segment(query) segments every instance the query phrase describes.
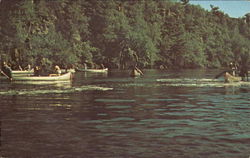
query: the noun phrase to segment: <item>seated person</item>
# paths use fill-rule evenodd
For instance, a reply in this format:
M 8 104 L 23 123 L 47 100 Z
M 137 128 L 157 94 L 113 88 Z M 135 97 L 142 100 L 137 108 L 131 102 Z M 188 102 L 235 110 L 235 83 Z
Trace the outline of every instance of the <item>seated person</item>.
M 143 75 L 143 72 L 136 66 L 135 65 L 134 70 L 135 70 L 139 73 L 141 74 L 139 75 Z
M 55 67 L 55 71 L 57 75 L 61 75 L 61 70 L 59 66 L 57 64 Z
M 27 71 L 31 71 L 32 69 L 30 64 L 28 64 L 26 68 Z
M 83 65 L 83 69 L 86 70 L 87 68 L 87 64 L 85 62 Z
M 12 79 L 12 69 L 8 66 L 6 62 L 3 62 L 2 69 L 1 73 L 5 76 L 9 78 L 11 81 Z
M 101 69 L 105 69 L 105 68 L 104 64 L 100 64 Z
M 59 66 L 57 64 L 54 69 L 55 74 L 50 74 L 50 76 L 60 76 L 61 74 L 61 70 Z
M 230 62 L 229 66 L 231 73 L 230 71 L 231 75 L 236 76 L 236 72 L 238 68 L 237 67 L 236 63 L 232 62 Z
M 35 66 L 34 69 L 34 76 L 40 76 L 41 72 L 41 70 L 39 66 Z

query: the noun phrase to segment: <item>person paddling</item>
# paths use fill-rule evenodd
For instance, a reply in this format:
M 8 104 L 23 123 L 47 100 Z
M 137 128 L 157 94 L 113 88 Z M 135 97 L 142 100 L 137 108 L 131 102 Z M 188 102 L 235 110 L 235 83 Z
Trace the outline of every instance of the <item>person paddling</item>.
M 41 70 L 39 66 L 35 66 L 34 69 L 34 76 L 40 76 L 41 74 Z
M 231 75 L 236 76 L 236 72 L 238 69 L 238 67 L 235 62 L 230 62 L 229 66 L 231 73 Z
M 139 59 L 138 56 L 134 50 L 133 50 L 129 47 L 128 49 L 130 56 L 131 54 L 134 60 L 133 68 L 132 71 L 136 71 L 137 72 L 141 75 L 143 75 L 143 72 L 137 67 Z
M 136 70 L 140 75 L 144 75 L 142 71 L 136 66 L 134 68 L 135 72 Z
M 225 70 L 216 75 L 215 78 L 216 79 L 224 75 L 226 74 L 224 73 L 227 73 L 233 76 L 236 76 L 236 72 L 238 71 L 238 67 L 235 62 L 230 62 L 229 64 L 229 68 L 228 68 Z
M 2 65 L 2 67 L 1 74 L 2 74 L 10 80 L 12 80 L 12 69 L 8 66 L 6 62 L 4 61 Z
M 57 65 L 55 65 L 54 70 L 54 74 L 50 74 L 49 76 L 60 76 L 61 74 L 61 70 L 59 66 Z
M 61 74 L 61 70 L 59 66 L 57 64 L 55 67 L 55 72 L 59 77 Z

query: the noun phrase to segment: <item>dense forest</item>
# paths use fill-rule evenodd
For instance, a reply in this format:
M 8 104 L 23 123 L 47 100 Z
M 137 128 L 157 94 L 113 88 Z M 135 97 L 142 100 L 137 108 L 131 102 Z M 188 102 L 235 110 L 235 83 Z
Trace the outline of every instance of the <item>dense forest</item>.
M 250 13 L 241 18 L 231 18 L 217 7 L 211 5 L 211 11 L 205 10 L 199 6 L 192 5 L 184 0 L 180 1 L 156 0 L 0 0 L 0 62 L 7 61 L 15 70 L 19 65 L 24 67 L 29 64 L 33 65 L 38 65 L 45 64 L 49 66 L 56 64 L 65 67 L 80 66 L 86 62 L 90 68 L 102 64 L 110 68 L 127 68 L 130 62 L 134 60 L 133 55 L 126 49 L 129 48 L 135 52 L 138 57 L 138 66 L 142 68 L 159 68 L 160 66 L 166 68 L 214 68 L 227 66 L 230 61 L 234 61 L 238 63 L 246 62 L 250 55 Z

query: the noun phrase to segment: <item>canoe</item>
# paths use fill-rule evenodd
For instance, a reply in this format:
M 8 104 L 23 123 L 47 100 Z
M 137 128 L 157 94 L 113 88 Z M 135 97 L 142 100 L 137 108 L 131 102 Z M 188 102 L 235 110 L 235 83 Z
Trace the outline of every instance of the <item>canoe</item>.
M 22 71 L 18 70 L 12 70 L 12 74 L 15 75 L 29 74 L 33 74 L 34 72 L 33 68 L 32 70 L 29 71 L 27 70 Z M 68 70 L 64 69 L 61 69 L 61 72 L 64 73 L 70 72 L 75 73 L 75 69 L 66 69 Z
M 131 69 L 130 76 L 132 77 L 136 77 L 141 76 L 141 73 L 139 72 L 135 69 L 133 69 L 132 71 Z
M 76 68 L 75 70 L 79 72 L 108 72 L 108 68 L 102 69 L 86 69 Z
M 225 72 L 224 76 L 225 82 L 238 82 L 242 80 L 242 78 L 240 77 L 232 76 L 230 73 L 226 72 Z
M 12 82 L 13 81 L 64 81 L 71 80 L 72 75 L 71 72 L 68 72 L 68 73 L 58 76 L 23 76 L 25 75 L 19 76 L 13 76 Z M 1 76 L 1 79 L 3 79 L 7 80 L 7 78 L 3 76 Z

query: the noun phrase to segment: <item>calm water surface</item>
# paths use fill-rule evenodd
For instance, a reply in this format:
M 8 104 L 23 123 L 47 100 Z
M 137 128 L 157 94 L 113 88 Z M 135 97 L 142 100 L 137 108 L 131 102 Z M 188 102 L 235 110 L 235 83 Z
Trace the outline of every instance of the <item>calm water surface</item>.
M 39 82 L 26 84 L 22 83 L 0 83 L 0 158 L 23 158 L 48 157 L 59 158 L 91 158 L 248 158 L 250 154 L 250 84 L 246 83 L 227 84 L 212 79 L 220 71 L 207 70 L 163 71 L 147 70 L 142 78 L 131 78 L 123 72 L 113 70 L 110 74 L 94 73 L 76 73 L 73 82 L 44 84 Z

